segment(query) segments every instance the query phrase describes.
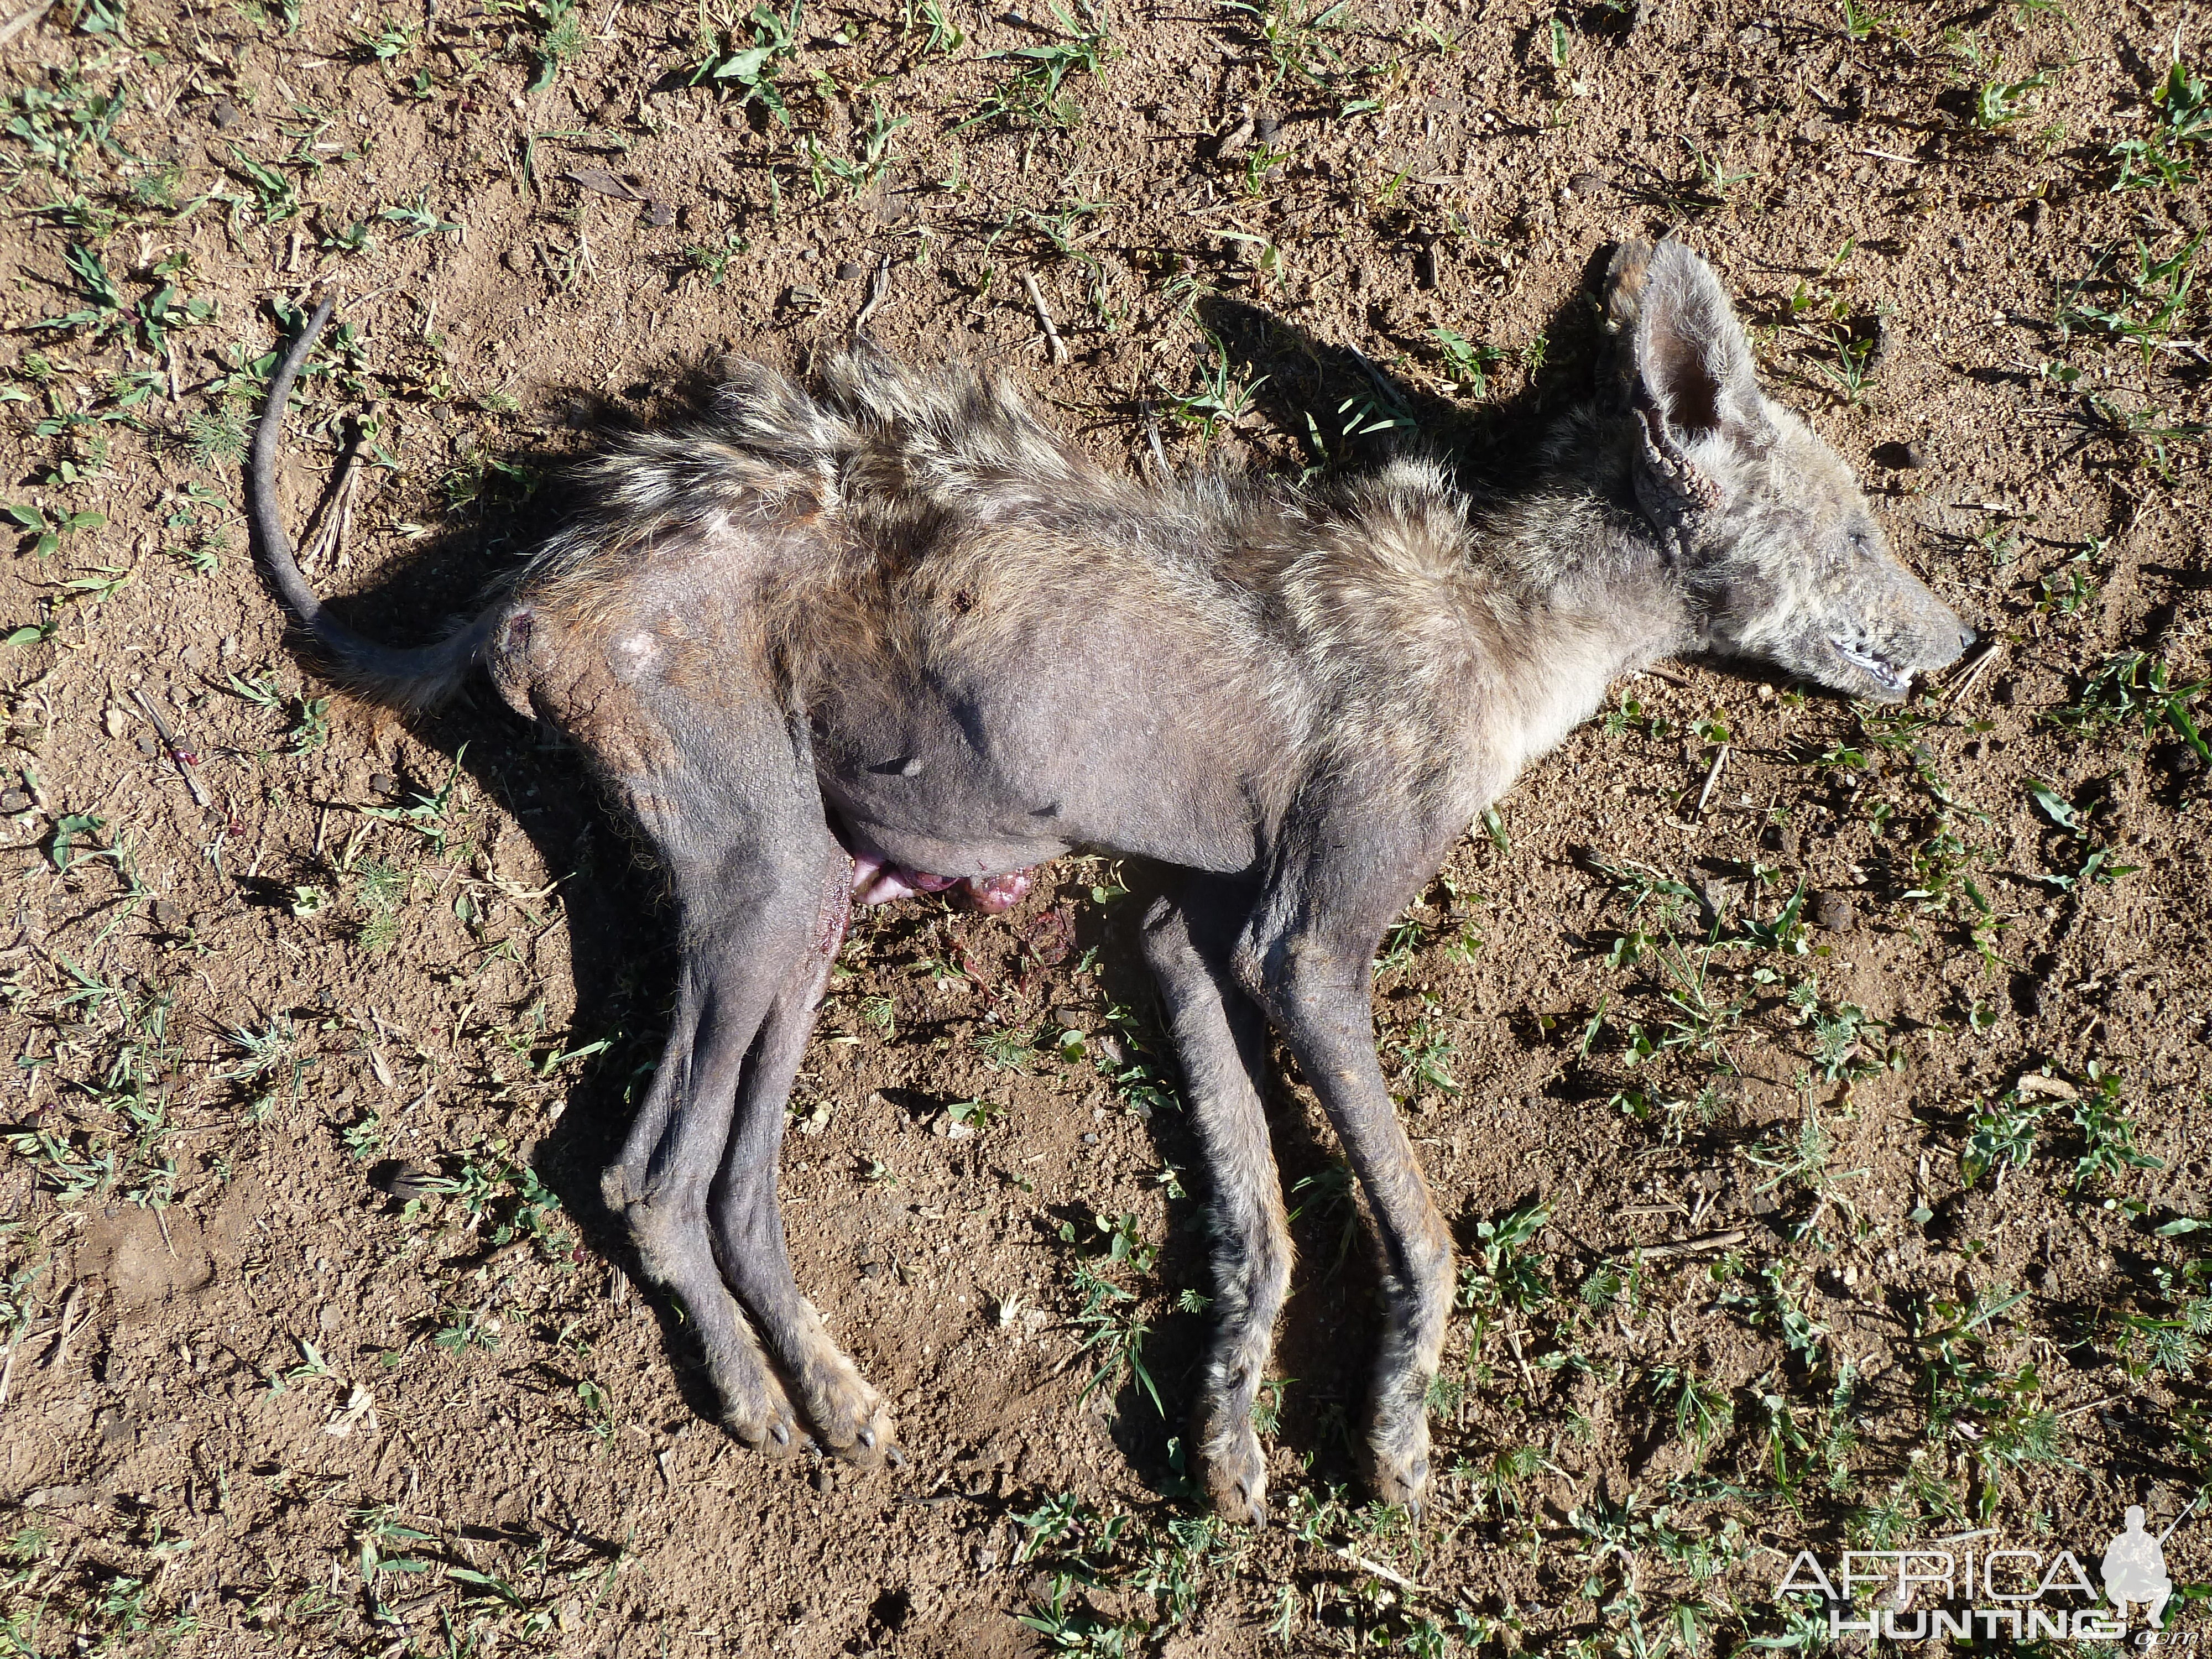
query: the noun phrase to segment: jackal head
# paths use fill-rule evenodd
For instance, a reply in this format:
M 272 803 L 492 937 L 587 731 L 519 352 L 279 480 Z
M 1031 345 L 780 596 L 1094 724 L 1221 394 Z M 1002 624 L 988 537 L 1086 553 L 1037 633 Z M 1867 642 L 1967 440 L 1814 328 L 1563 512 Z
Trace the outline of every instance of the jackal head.
M 1893 556 L 1849 467 L 1800 417 L 1766 397 L 1758 382 L 1747 340 L 1714 272 L 1684 244 L 1624 244 L 1608 270 L 1605 307 L 1617 354 L 1607 393 L 1621 411 L 1636 497 L 1679 571 L 1705 648 L 1764 660 L 1838 690 L 1881 702 L 1903 698 L 1915 673 L 1949 665 L 1973 640 L 1974 634 Z

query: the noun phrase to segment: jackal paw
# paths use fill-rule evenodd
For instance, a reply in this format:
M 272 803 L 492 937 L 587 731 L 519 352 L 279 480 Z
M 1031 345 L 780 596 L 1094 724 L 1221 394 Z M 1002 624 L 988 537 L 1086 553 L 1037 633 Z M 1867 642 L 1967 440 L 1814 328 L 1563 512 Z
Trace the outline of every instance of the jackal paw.
M 1425 1500 L 1430 1477 L 1428 1426 L 1425 1412 L 1406 1417 L 1376 1421 L 1370 1430 L 1370 1483 L 1376 1497 L 1382 1502 L 1418 1514 Z
M 1372 1482 L 1376 1497 L 1385 1504 L 1402 1508 L 1417 1516 L 1423 1507 L 1429 1480 L 1429 1462 L 1425 1451 L 1410 1457 L 1395 1457 L 1387 1461 L 1379 1455 L 1375 1459 Z
M 808 1414 L 826 1452 L 864 1469 L 879 1467 L 886 1461 L 901 1462 L 890 1411 L 877 1392 L 848 1364 L 831 1374 L 811 1376 L 805 1391 Z
M 748 1446 L 776 1461 L 789 1456 L 804 1443 L 805 1432 L 789 1401 L 771 1380 L 764 1389 L 747 1389 L 745 1398 L 735 1399 L 725 1390 L 720 1420 L 726 1431 Z
M 805 1437 L 787 1391 L 767 1364 L 748 1327 L 733 1321 L 722 1333 L 708 1333 L 703 1358 L 719 1405 L 719 1421 L 732 1436 L 772 1458 L 781 1458 L 797 1449 Z M 725 1312 L 702 1297 L 698 1304 L 717 1313 Z
M 1374 1448 L 1374 1486 L 1376 1498 L 1417 1514 L 1429 1492 L 1429 1447 L 1424 1443 L 1417 1451 L 1382 1451 Z
M 1267 1522 L 1266 1495 L 1267 1478 L 1265 1455 L 1256 1433 L 1247 1421 L 1224 1432 L 1207 1432 L 1201 1437 L 1206 1486 L 1214 1511 L 1228 1521 L 1264 1527 Z

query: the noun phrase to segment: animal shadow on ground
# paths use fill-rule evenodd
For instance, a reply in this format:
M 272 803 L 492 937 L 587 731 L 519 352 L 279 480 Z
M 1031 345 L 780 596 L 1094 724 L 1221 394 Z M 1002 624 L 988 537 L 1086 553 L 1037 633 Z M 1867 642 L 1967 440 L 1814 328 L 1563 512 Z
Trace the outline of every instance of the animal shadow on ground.
M 570 937 L 576 1035 L 608 1044 L 574 1073 L 559 1117 L 536 1146 L 535 1165 L 594 1251 L 621 1272 L 654 1309 L 685 1405 L 710 1422 L 720 1414 L 694 1335 L 678 1309 L 647 1279 L 599 1189 L 659 1054 L 678 975 L 671 908 L 643 845 L 602 801 L 565 744 L 533 734 L 477 681 L 451 704 L 419 719 L 414 731 L 522 830 L 559 888 Z M 1200 320 L 1252 391 L 1250 410 L 1273 432 L 1261 445 L 1270 468 L 1292 477 L 1364 470 L 1408 448 L 1441 456 L 1471 492 L 1510 491 L 1527 477 L 1552 420 L 1589 392 L 1602 346 L 1593 298 L 1611 250 L 1601 246 L 1547 321 L 1546 356 L 1512 396 L 1471 406 L 1452 402 L 1351 349 L 1316 339 L 1291 321 L 1245 301 L 1218 297 L 1201 308 Z M 1373 1316 L 1375 1277 L 1353 1182 L 1285 1086 L 1296 1070 L 1277 1048 L 1268 1108 L 1301 1264 L 1280 1331 L 1279 1368 L 1301 1385 L 1284 1412 L 1285 1437 L 1312 1454 L 1315 1474 L 1348 1481 L 1355 1470 L 1352 1431 L 1365 1376 L 1364 1344 L 1344 1340 Z M 477 525 L 456 526 L 365 590 L 331 601 L 331 613 L 366 635 L 398 645 L 427 641 L 561 525 L 576 502 L 563 471 L 573 453 L 550 444 L 505 452 L 486 475 L 505 481 L 506 497 L 478 503 Z M 1145 1352 L 1166 1411 L 1156 1415 L 1133 1374 L 1117 1383 L 1111 1437 L 1136 1474 L 1161 1492 L 1184 1491 L 1175 1454 L 1203 1346 L 1205 1314 L 1170 1313 Z M 1147 1123 L 1162 1162 L 1194 1171 L 1189 1196 L 1172 1203 L 1158 1267 L 1162 1284 L 1209 1291 L 1196 1141 L 1170 1113 Z M 1101 951 L 1106 992 L 1125 1006 L 1152 1008 L 1152 984 L 1133 936 L 1150 879 L 1138 874 L 1131 898 L 1105 912 L 1079 907 L 1075 945 Z M 553 388 L 544 401 L 599 440 L 640 422 L 633 411 L 582 388 Z M 669 389 L 653 415 L 656 424 L 707 414 L 715 381 L 708 368 L 672 366 L 651 384 Z M 871 946 L 890 955 L 927 918 L 870 923 Z M 1146 448 L 1144 409 L 1119 410 L 1133 456 Z M 1414 359 L 1435 355 L 1429 339 L 1393 341 Z M 947 901 L 933 897 L 905 902 L 940 916 Z M 1054 902 L 1057 885 L 1043 881 L 1030 906 Z M 1157 1020 L 1150 1022 L 1160 1060 L 1173 1064 Z M 428 793 L 443 776 L 404 783 Z
M 1358 349 L 1319 341 L 1287 319 L 1247 301 L 1219 295 L 1200 304 L 1200 319 L 1252 389 L 1252 408 L 1292 446 L 1308 470 L 1361 471 L 1409 449 L 1439 456 L 1453 467 L 1461 485 L 1474 493 L 1509 492 L 1527 481 L 1553 419 L 1588 394 L 1603 343 L 1595 299 L 1614 245 L 1601 244 L 1591 252 L 1580 283 L 1560 297 L 1542 330 L 1543 359 L 1513 394 L 1475 404 L 1458 403 L 1383 367 Z M 1430 335 L 1391 332 L 1379 316 L 1370 322 L 1412 360 L 1443 363 L 1438 341 Z

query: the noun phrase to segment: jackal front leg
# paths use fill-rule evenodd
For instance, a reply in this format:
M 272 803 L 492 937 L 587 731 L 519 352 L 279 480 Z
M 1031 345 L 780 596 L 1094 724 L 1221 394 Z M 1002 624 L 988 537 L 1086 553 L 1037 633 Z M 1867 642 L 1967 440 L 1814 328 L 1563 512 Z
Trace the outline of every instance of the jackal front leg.
M 1179 894 L 1157 901 L 1145 921 L 1145 951 L 1159 983 L 1182 1072 L 1185 1094 L 1202 1144 L 1209 1182 L 1216 1322 L 1206 1362 L 1194 1427 L 1209 1492 L 1217 1510 L 1231 1519 L 1265 1522 L 1266 1457 L 1253 1421 L 1256 1394 L 1264 1382 L 1274 1326 L 1286 1292 L 1292 1253 L 1259 1087 L 1264 1066 L 1264 1021 L 1228 974 L 1228 947 L 1243 917 L 1237 896 L 1194 876 Z
M 1377 1058 L 1369 987 L 1369 961 L 1390 906 L 1346 903 L 1336 912 L 1316 911 L 1306 892 L 1273 893 L 1235 953 L 1237 972 L 1285 1038 L 1326 1111 L 1370 1206 L 1381 1249 L 1387 1327 L 1375 1359 L 1366 1436 L 1373 1489 L 1385 1502 L 1417 1509 L 1430 1480 L 1427 1397 L 1437 1369 L 1452 1300 L 1452 1252 L 1449 1231 L 1430 1195 L 1413 1146 L 1398 1117 Z M 1291 918 L 1278 933 L 1275 918 Z

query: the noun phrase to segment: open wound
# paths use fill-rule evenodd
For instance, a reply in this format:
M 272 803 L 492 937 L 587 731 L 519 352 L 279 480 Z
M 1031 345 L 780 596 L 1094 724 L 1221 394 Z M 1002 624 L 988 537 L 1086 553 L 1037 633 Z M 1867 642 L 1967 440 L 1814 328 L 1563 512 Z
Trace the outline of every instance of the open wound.
M 1013 908 L 1032 889 L 1032 877 L 1028 869 L 989 877 L 958 878 L 923 872 L 864 855 L 854 856 L 853 902 L 872 906 L 922 893 L 937 893 L 957 888 L 963 890 L 975 909 L 997 914 Z

